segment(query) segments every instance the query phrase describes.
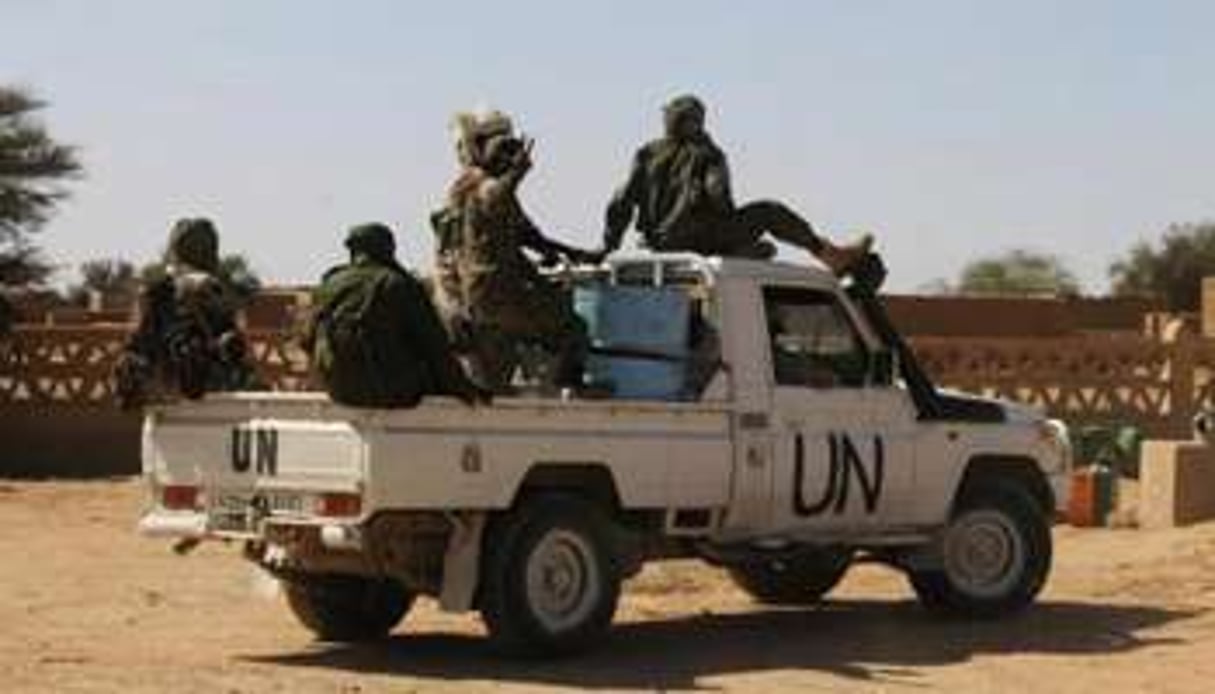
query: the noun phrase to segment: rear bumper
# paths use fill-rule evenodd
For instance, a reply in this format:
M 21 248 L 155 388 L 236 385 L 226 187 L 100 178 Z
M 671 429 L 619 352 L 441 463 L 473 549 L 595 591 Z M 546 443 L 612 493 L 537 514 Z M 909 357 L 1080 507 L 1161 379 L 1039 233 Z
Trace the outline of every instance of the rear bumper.
M 258 531 L 245 531 L 230 529 L 214 529 L 209 526 L 207 515 L 202 513 L 172 512 L 149 512 L 141 518 L 137 526 L 138 532 L 146 537 L 177 540 L 193 540 L 216 539 L 241 540 L 269 539 L 273 541 L 275 530 L 289 532 L 291 528 L 309 529 L 325 549 L 339 551 L 361 551 L 363 547 L 363 532 L 359 524 L 292 520 L 272 520 L 258 524 Z
M 177 539 L 202 539 L 208 536 L 206 515 L 194 513 L 148 513 L 141 518 L 137 526 L 138 532 L 146 537 Z

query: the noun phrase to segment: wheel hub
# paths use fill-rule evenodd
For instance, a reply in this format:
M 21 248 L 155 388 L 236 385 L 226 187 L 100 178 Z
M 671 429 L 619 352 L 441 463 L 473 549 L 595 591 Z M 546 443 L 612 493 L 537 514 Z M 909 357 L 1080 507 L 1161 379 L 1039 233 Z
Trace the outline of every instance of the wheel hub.
M 526 574 L 526 585 L 529 603 L 536 618 L 551 632 L 558 632 L 581 622 L 594 605 L 600 586 L 594 563 L 593 552 L 586 540 L 575 533 L 558 529 L 547 534 L 534 548 L 529 558 Z
M 956 588 L 977 597 L 993 597 L 1001 595 L 1016 582 L 1018 568 L 1024 561 L 1025 547 L 1011 520 L 1003 514 L 988 510 L 978 510 L 965 513 L 954 521 L 945 536 L 944 557 L 946 571 Z

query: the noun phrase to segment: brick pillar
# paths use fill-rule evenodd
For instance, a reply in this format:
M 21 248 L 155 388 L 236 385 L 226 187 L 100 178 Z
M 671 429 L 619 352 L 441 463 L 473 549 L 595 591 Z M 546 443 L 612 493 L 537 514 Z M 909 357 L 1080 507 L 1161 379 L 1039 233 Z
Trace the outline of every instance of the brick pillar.
M 1169 346 L 1169 415 L 1168 436 L 1180 439 L 1189 438 L 1192 428 L 1192 421 L 1198 406 L 1195 394 L 1195 371 L 1197 364 L 1197 338 L 1182 332 L 1173 339 Z
M 1215 338 L 1215 277 L 1205 277 L 1202 282 L 1201 303 L 1201 322 L 1202 336 L 1210 338 Z

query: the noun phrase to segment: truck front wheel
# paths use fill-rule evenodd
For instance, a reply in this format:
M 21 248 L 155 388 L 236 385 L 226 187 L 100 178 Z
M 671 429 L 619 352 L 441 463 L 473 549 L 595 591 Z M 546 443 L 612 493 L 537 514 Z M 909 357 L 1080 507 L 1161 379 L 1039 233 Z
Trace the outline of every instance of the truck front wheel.
M 1032 603 L 1044 584 L 1051 565 L 1052 545 L 1049 523 L 1044 511 L 1029 492 L 1014 482 L 994 481 L 975 485 L 960 499 L 941 539 L 941 568 L 909 571 L 909 580 L 921 604 L 932 610 L 972 617 L 991 618 L 1019 611 Z
M 560 494 L 547 494 L 531 498 L 493 524 L 487 534 L 480 591 L 480 607 L 493 643 L 501 650 L 519 655 L 556 655 L 582 651 L 603 636 L 610 625 L 618 602 L 621 581 L 619 562 L 612 549 L 608 522 L 594 502 Z
M 841 581 L 851 564 L 852 552 L 841 548 L 813 547 L 777 556 L 760 556 L 729 567 L 729 573 L 734 582 L 760 603 L 776 605 L 815 605 Z
M 393 579 L 331 574 L 294 577 L 283 582 L 288 604 L 299 621 L 321 640 L 343 642 L 368 641 L 383 638 L 401 621 L 411 606 L 415 596 Z

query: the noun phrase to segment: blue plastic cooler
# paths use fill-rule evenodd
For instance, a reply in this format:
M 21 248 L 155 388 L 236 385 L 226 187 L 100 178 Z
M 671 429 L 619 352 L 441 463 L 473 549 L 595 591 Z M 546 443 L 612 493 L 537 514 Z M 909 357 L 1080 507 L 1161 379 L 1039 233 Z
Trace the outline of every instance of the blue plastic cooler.
M 587 324 L 592 344 L 596 347 L 654 354 L 676 359 L 686 359 L 688 352 L 691 303 L 684 291 L 669 287 L 618 286 L 601 284 L 574 288 L 575 309 Z M 684 396 L 687 362 L 622 356 L 592 354 L 587 361 L 587 371 L 594 381 L 613 385 L 615 398 L 659 400 L 678 400 Z

